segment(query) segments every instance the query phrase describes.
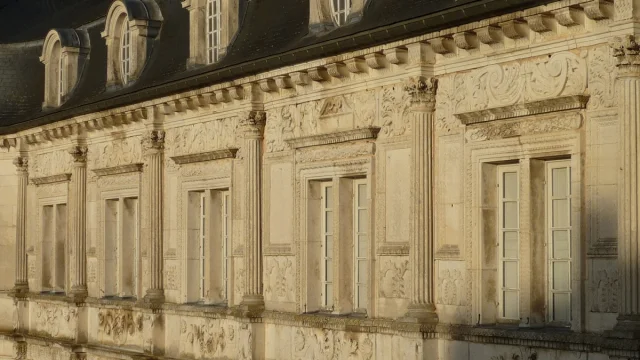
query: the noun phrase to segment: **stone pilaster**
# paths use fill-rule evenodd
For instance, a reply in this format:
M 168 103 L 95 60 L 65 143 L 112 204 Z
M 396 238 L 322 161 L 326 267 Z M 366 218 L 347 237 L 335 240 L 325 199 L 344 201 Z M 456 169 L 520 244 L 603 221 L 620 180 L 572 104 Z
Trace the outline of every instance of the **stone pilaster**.
M 411 152 L 412 159 L 411 176 L 411 219 L 410 258 L 412 281 L 411 303 L 405 316 L 405 320 L 432 323 L 438 323 L 438 317 L 435 310 L 433 288 L 434 243 L 433 232 L 433 176 L 432 172 L 433 128 L 437 79 L 420 77 L 412 80 L 405 88 L 411 98 L 411 127 L 412 131 Z
M 14 296 L 24 296 L 29 290 L 27 268 L 26 239 L 26 219 L 27 197 L 28 173 L 28 160 L 23 157 L 17 157 L 13 162 L 16 167 L 18 179 L 16 226 L 16 256 L 15 263 L 16 267 L 15 278 L 15 282 L 13 292 Z
M 640 203 L 638 196 L 640 181 L 639 157 L 640 153 L 640 140 L 637 135 L 640 130 L 640 110 L 638 103 L 640 96 L 640 49 L 633 36 L 627 36 L 623 38 L 616 38 L 610 43 L 617 61 L 618 75 L 616 82 L 619 108 L 621 171 L 618 181 L 618 220 L 618 261 L 621 289 L 619 317 L 613 335 L 640 338 L 640 238 L 638 232 L 638 228 L 640 217 L 639 209 Z
M 72 281 L 71 296 L 77 302 L 82 302 L 88 296 L 86 278 L 86 212 L 87 208 L 86 199 L 86 182 L 87 178 L 86 171 L 87 147 L 83 146 L 74 146 L 69 151 L 73 158 L 74 162 L 72 172 L 72 180 L 70 198 L 72 202 L 70 209 L 71 224 L 70 243 L 73 248 L 75 256 L 75 270 L 72 276 Z
M 148 212 L 150 240 L 150 281 L 145 298 L 146 302 L 155 304 L 164 302 L 163 275 L 163 235 L 162 231 L 163 217 L 163 161 L 165 132 L 161 130 L 152 130 L 143 140 L 143 146 L 145 150 L 146 164 L 146 171 L 148 171 L 145 177 L 147 183 L 148 197 L 144 211 Z
M 246 185 L 245 198 L 245 244 L 244 253 L 246 280 L 244 296 L 242 302 L 244 309 L 252 313 L 264 309 L 264 300 L 262 292 L 262 256 L 261 239 L 262 235 L 261 216 L 262 192 L 262 143 L 266 116 L 264 111 L 252 111 L 242 117 L 240 125 L 243 131 L 244 139 L 244 145 L 243 151 L 245 166 L 245 177 L 244 181 Z

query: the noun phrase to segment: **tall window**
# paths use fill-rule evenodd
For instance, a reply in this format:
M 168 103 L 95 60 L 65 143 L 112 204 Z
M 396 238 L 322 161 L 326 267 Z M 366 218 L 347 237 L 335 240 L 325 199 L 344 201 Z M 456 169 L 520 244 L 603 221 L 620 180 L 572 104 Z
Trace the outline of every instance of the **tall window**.
M 366 310 L 368 303 L 368 291 L 369 247 L 368 222 L 369 214 L 367 202 L 367 185 L 365 179 L 354 181 L 354 188 L 353 192 L 354 196 L 353 204 L 354 206 L 354 248 L 355 260 L 355 289 L 354 291 L 355 299 L 354 303 L 356 310 L 362 309 Z
M 64 68 L 63 57 L 61 53 L 60 55 L 58 65 L 58 94 L 57 99 L 58 105 L 61 105 L 65 90 L 65 83 L 64 79 L 65 73 Z
M 63 293 L 65 288 L 65 248 L 67 233 L 67 211 L 66 204 L 58 204 L 44 206 L 42 215 L 43 225 L 42 233 L 43 237 L 42 260 L 42 289 L 46 292 Z
M 569 161 L 552 161 L 547 163 L 546 180 L 547 188 L 546 192 L 547 198 L 547 222 L 548 274 L 549 281 L 548 286 L 549 321 L 567 323 L 571 321 L 571 225 L 571 178 Z
M 332 309 L 333 305 L 333 230 L 333 187 L 331 182 L 322 183 L 322 196 L 321 200 L 322 204 L 322 230 L 321 228 L 322 242 L 321 246 L 322 250 L 322 306 L 326 309 Z
M 130 71 L 131 41 L 131 36 L 128 19 L 125 17 L 123 20 L 120 43 L 120 58 L 121 68 L 122 84 L 127 84 L 131 73 Z
M 206 8 L 207 16 L 206 30 L 207 38 L 207 63 L 210 64 L 217 62 L 219 60 L 221 43 L 221 0 L 207 0 L 207 10 Z
M 231 239 L 230 194 L 228 190 L 202 190 L 200 191 L 189 191 L 188 196 L 187 242 L 187 271 L 188 275 L 187 292 L 187 302 L 215 303 L 223 303 L 227 301 L 230 289 L 231 249 Z
M 138 199 L 134 197 L 107 199 L 105 205 L 105 296 L 135 297 L 137 292 L 137 280 L 138 236 L 139 232 L 138 225 Z
M 331 0 L 332 10 L 332 15 L 334 23 L 338 26 L 340 26 L 346 23 L 349 14 L 351 9 L 351 0 Z
M 499 244 L 498 248 L 499 254 L 500 296 L 500 317 L 504 319 L 519 320 L 519 314 L 519 174 L 518 165 L 498 166 L 499 232 Z

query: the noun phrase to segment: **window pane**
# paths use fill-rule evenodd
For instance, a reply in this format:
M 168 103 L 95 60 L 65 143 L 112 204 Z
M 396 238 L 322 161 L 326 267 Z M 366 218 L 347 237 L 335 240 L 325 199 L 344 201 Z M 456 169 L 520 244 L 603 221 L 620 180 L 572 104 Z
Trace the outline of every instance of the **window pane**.
M 571 250 L 570 252 L 570 247 L 569 230 L 557 230 L 552 232 L 553 240 L 553 259 L 566 259 L 570 258 Z
M 504 239 L 503 248 L 503 257 L 509 259 L 517 259 L 519 254 L 518 243 L 518 233 L 515 231 L 505 231 L 503 234 Z
M 360 257 L 364 257 L 366 258 L 368 254 L 368 247 L 369 249 L 368 243 L 368 239 L 367 235 L 359 235 L 358 238 L 358 252 L 357 256 Z
M 332 208 L 333 206 L 332 191 L 332 187 L 330 186 L 325 188 L 324 198 L 325 202 L 325 208 Z
M 332 281 L 333 275 L 333 268 L 332 261 L 330 260 L 326 260 L 325 263 L 325 281 Z
M 368 288 L 365 286 L 359 286 L 358 289 L 358 302 L 357 307 L 360 308 L 366 308 L 368 305 L 368 296 L 367 292 Z
M 330 234 L 333 233 L 333 212 L 331 211 L 326 211 L 325 214 L 325 232 Z
M 508 291 L 503 293 L 503 317 L 511 319 L 519 319 L 518 308 L 518 293 L 515 291 Z
M 553 290 L 562 290 L 566 291 L 570 290 L 570 263 L 565 261 L 560 262 L 553 262 L 553 268 L 552 266 L 553 276 Z
M 366 195 L 367 197 L 366 190 L 366 184 L 358 184 L 358 206 L 361 207 L 366 207 Z
M 553 227 L 565 227 L 569 226 L 569 212 L 568 214 L 569 206 L 569 199 L 558 199 L 553 201 Z
M 363 233 L 367 233 L 368 223 L 368 210 L 366 209 L 362 209 L 358 210 L 358 232 Z
M 325 284 L 325 302 L 326 306 L 330 307 L 333 306 L 333 285 L 331 284 Z
M 512 229 L 516 229 L 519 227 L 518 220 L 518 203 L 514 201 L 508 202 L 503 202 L 503 228 Z
M 553 294 L 553 320 L 556 321 L 569 322 L 571 319 L 571 309 L 570 294 L 564 293 L 560 294 Z
M 325 256 L 331 258 L 332 256 L 333 249 L 333 245 L 332 242 L 333 238 L 331 235 L 327 235 L 325 239 Z
M 518 199 L 518 181 L 516 172 L 505 172 L 503 175 L 503 184 L 504 182 L 503 191 L 503 197 L 506 199 Z
M 364 260 L 358 260 L 358 277 L 357 282 L 361 284 L 365 284 L 367 283 L 368 275 L 368 261 Z
M 552 170 L 552 195 L 555 197 L 566 197 L 569 193 L 568 184 L 569 168 L 556 168 Z
M 505 261 L 503 264 L 503 283 L 505 288 L 510 289 L 518 289 L 518 263 L 514 261 Z

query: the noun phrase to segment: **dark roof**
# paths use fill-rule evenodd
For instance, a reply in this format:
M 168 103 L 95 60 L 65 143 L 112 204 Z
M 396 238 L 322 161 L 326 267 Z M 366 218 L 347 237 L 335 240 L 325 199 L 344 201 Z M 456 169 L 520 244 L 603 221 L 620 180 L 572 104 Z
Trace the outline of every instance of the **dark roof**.
M 553 0 L 369 0 L 359 21 L 319 35 L 309 33 L 309 0 L 240 0 L 240 21 L 239 30 L 225 57 L 216 64 L 190 70 L 186 69 L 189 33 L 188 12 L 182 8 L 180 0 L 155 0 L 162 12 L 163 20 L 159 35 L 153 42 L 151 54 L 139 79 L 126 88 L 106 89 L 106 44 L 99 34 L 104 28 L 104 19 L 112 0 L 0 0 L 0 105 L 0 134 L 8 134 L 31 127 L 50 123 L 74 116 L 147 100 L 236 78 L 280 67 L 430 32 L 529 7 L 551 2 Z M 60 108 L 42 110 L 44 74 L 43 66 L 38 60 L 41 50 L 41 42 L 51 28 L 84 28 L 89 34 L 91 47 L 89 59 L 77 86 L 65 103 Z M 14 44 L 41 41 L 36 44 Z

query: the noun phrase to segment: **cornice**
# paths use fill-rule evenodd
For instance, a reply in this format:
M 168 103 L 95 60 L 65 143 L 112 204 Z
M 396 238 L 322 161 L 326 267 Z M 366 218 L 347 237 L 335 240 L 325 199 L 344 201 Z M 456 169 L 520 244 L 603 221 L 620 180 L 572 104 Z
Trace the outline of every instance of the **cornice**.
M 72 178 L 70 173 L 63 173 L 65 174 L 60 174 L 49 176 L 33 178 L 31 178 L 31 182 L 36 185 L 43 185 L 56 183 L 61 182 L 68 181 Z
M 589 99 L 589 95 L 571 95 L 537 101 L 516 104 L 507 106 L 460 113 L 455 114 L 455 116 L 465 125 L 473 124 L 491 121 L 553 112 L 576 109 L 585 109 Z
M 235 158 L 238 148 L 228 148 L 214 151 L 191 154 L 170 157 L 176 164 L 181 165 L 193 163 L 210 161 L 231 158 Z
M 97 176 L 103 176 L 116 175 L 142 171 L 143 165 L 142 163 L 136 163 L 132 164 L 122 165 L 118 166 L 105 168 L 91 169 Z
M 376 127 L 366 127 L 368 128 L 363 128 L 333 133 L 329 133 L 296 138 L 287 139 L 285 140 L 292 148 L 296 149 L 314 146 L 333 144 L 358 140 L 373 139 L 377 138 L 380 128 Z

